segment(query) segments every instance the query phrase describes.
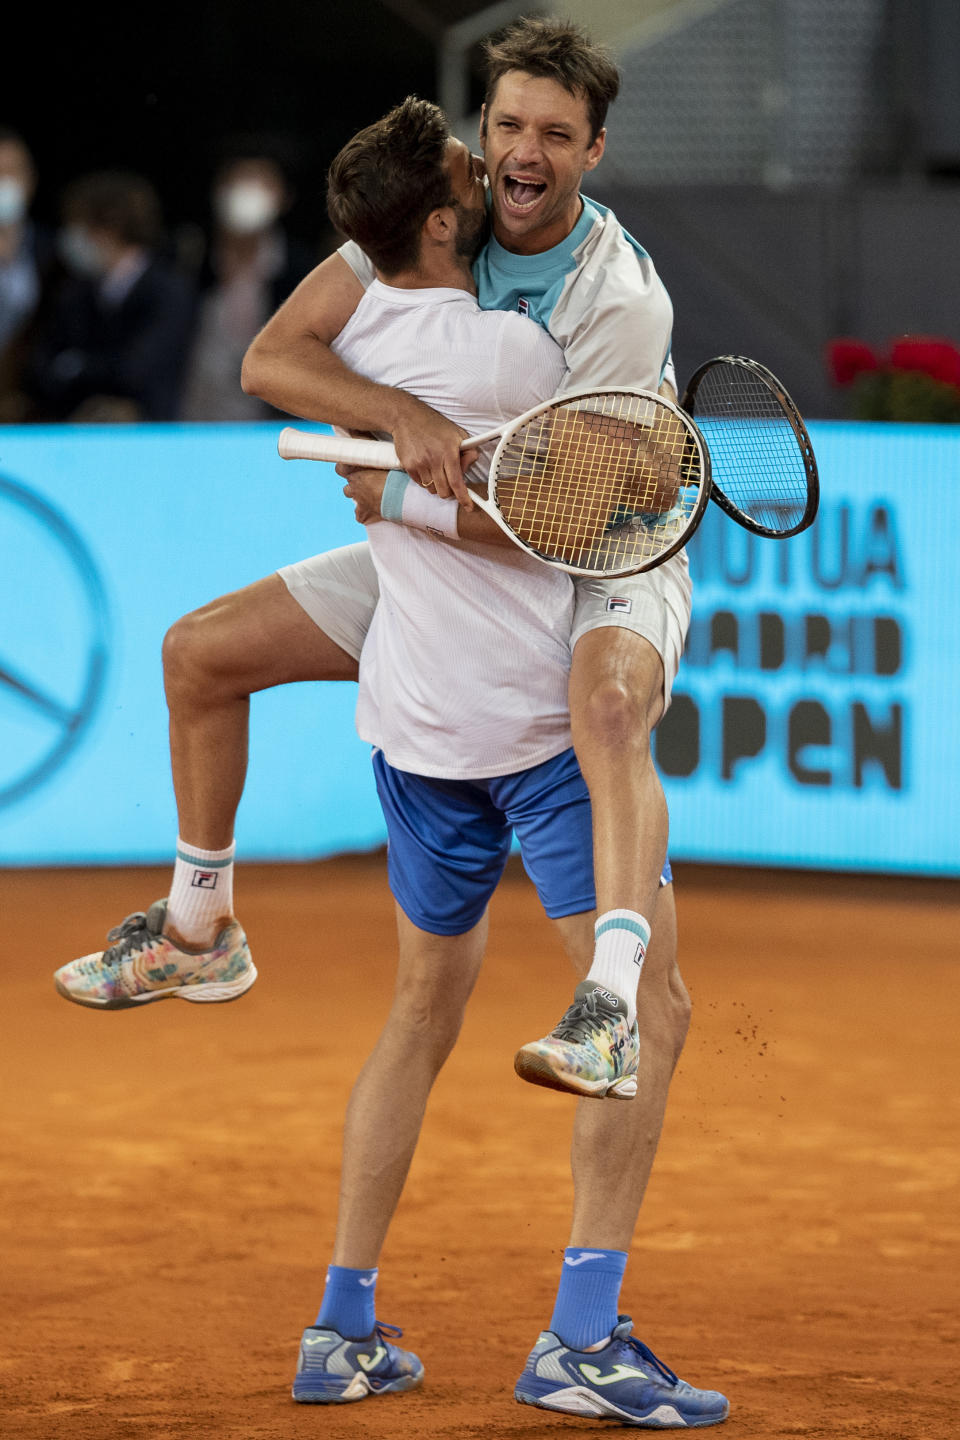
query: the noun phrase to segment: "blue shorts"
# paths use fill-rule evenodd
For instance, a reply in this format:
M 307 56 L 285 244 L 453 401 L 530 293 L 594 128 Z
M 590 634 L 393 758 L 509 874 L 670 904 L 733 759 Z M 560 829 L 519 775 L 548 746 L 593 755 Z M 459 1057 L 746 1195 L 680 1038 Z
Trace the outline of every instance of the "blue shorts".
M 390 888 L 404 913 L 419 929 L 439 935 L 465 934 L 479 922 L 501 877 L 516 833 L 524 865 L 548 916 L 556 918 L 595 909 L 590 798 L 572 748 L 537 766 L 505 775 L 475 780 L 448 780 L 426 777 L 391 768 L 378 749 L 373 752 L 374 773 L 388 831 L 388 869 Z M 668 861 L 660 883 L 671 882 Z

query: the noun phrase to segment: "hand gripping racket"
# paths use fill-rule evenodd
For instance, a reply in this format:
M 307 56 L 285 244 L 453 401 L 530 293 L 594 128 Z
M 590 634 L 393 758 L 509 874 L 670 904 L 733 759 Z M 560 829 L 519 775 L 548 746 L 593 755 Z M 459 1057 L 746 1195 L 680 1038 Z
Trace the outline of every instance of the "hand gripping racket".
M 640 390 L 579 391 L 544 402 L 503 427 L 463 440 L 461 451 L 498 441 L 489 469 L 487 497 L 470 489 L 474 499 L 519 546 L 547 563 L 579 575 L 623 576 L 651 569 L 682 548 L 696 527 L 710 494 L 710 459 L 697 427 L 680 408 L 660 396 Z M 281 457 L 325 460 L 390 469 L 400 464 L 390 443 L 316 434 L 287 427 L 279 435 L 278 448 Z
M 692 377 L 681 400 L 683 410 L 694 416 L 711 457 L 712 497 L 730 517 L 755 534 L 770 538 L 787 538 L 807 529 L 816 516 L 819 500 L 818 471 L 810 439 L 798 411 L 781 383 L 767 368 L 746 357 L 727 355 L 705 362 Z

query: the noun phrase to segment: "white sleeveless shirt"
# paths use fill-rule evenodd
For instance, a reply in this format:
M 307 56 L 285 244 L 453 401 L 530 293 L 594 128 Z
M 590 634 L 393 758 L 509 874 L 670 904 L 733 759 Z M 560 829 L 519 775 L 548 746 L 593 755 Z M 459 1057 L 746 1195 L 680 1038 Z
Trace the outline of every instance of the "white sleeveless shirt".
M 515 548 L 445 540 L 384 520 L 367 528 L 380 586 L 380 601 L 361 653 L 357 723 L 360 737 L 381 749 L 394 768 L 439 778 L 470 779 L 514 772 L 553 758 L 571 745 L 568 687 L 574 592 L 570 577 Z M 566 375 L 562 352 L 538 325 L 513 312 L 481 311 L 472 295 L 457 289 L 398 290 L 375 280 L 331 348 L 346 365 L 376 382 L 407 390 L 473 434 L 492 429 L 558 392 Z

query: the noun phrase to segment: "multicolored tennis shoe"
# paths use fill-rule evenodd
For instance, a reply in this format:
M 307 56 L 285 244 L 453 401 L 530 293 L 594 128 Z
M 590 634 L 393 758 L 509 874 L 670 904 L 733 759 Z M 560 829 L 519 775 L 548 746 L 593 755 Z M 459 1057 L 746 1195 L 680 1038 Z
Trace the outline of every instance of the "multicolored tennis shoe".
M 636 1094 L 639 1051 L 639 1035 L 636 1023 L 631 1027 L 627 1025 L 625 1001 L 589 980 L 577 985 L 573 1003 L 550 1035 L 521 1047 L 515 1058 L 515 1070 L 521 1078 L 531 1083 L 588 1097 L 632 1099 Z
M 292 1389 L 293 1399 L 301 1403 L 338 1404 L 361 1400 L 370 1396 L 407 1391 L 421 1386 L 424 1370 L 419 1357 L 392 1344 L 389 1340 L 402 1337 L 402 1331 L 396 1326 L 377 1324 L 373 1333 L 366 1340 L 352 1341 L 327 1328 L 309 1327 L 302 1334 L 297 1370 Z
M 720 1392 L 697 1389 L 681 1380 L 640 1341 L 631 1336 L 632 1319 L 621 1315 L 607 1345 L 584 1352 L 568 1349 L 553 1332 L 542 1332 L 516 1385 L 515 1397 L 518 1402 L 562 1413 L 616 1421 L 622 1424 L 651 1428 L 689 1428 L 718 1424 L 727 1418 L 730 1404 Z
M 163 933 L 167 902 L 164 898 L 153 904 L 146 913 L 135 912 L 108 933 L 109 948 L 80 958 L 59 968 L 54 975 L 56 990 L 67 999 L 84 1006 L 103 1009 L 120 1009 L 170 997 L 200 1002 L 223 1002 L 237 999 L 251 987 L 257 978 L 244 931 L 234 919 L 221 930 L 211 950 L 193 952 L 179 947 Z

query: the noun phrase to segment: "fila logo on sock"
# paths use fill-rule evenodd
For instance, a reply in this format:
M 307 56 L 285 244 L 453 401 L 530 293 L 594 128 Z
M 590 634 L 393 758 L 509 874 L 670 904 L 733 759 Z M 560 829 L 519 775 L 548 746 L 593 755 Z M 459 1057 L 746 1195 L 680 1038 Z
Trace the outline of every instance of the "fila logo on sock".
M 642 967 L 645 957 L 645 947 L 642 941 L 638 943 L 637 948 L 633 958 L 635 963 L 638 967 Z
M 199 888 L 212 889 L 216 888 L 218 876 L 216 871 L 201 871 L 197 870 L 192 878 L 191 885 Z
M 625 597 L 620 597 L 612 596 L 607 599 L 605 608 L 607 612 L 615 612 L 630 613 L 632 610 L 632 599 Z

